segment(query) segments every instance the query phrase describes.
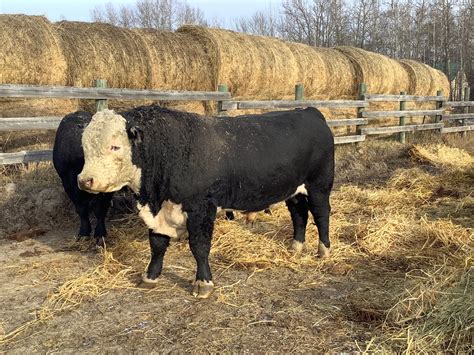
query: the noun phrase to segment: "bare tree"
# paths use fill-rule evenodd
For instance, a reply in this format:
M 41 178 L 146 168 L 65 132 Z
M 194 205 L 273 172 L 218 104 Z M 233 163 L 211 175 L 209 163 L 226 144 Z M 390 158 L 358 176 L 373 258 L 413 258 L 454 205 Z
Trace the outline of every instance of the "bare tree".
M 266 11 L 258 11 L 254 13 L 251 17 L 243 17 L 239 18 L 234 22 L 234 26 L 237 31 L 249 33 L 258 35 L 262 35 L 275 37 L 279 37 L 279 24 L 281 20 L 278 15 L 274 12 L 272 8 L 270 8 Z
M 200 9 L 178 1 L 179 0 L 137 0 L 134 6 L 126 6 L 124 5 L 117 7 L 112 3 L 106 3 L 104 7 L 98 6 L 91 10 L 91 17 L 93 21 L 102 22 L 129 28 L 134 27 L 151 28 L 168 30 L 172 30 L 183 24 L 194 24 L 207 25 L 203 13 Z

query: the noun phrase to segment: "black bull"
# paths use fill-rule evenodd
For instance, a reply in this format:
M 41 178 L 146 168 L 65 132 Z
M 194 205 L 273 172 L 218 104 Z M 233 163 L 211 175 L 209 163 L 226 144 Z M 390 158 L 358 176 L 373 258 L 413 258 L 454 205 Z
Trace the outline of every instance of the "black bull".
M 334 141 L 333 136 L 322 114 L 315 108 L 224 118 L 202 117 L 198 115 L 164 109 L 157 106 L 148 106 L 134 109 L 121 114 L 126 120 L 126 127 L 133 165 L 141 169 L 140 185 L 136 195 L 141 206 L 147 205 L 153 216 L 157 216 L 164 202 L 170 202 L 181 207 L 185 220 L 185 225 L 189 238 L 189 244 L 197 264 L 196 282 L 193 293 L 198 297 L 208 297 L 213 288 L 212 277 L 208 259 L 216 212 L 219 207 L 244 211 L 258 211 L 280 201 L 286 201 L 294 227 L 294 246 L 299 250 L 304 243 L 308 212 L 312 214 L 319 233 L 319 255 L 326 256 L 329 251 L 329 220 L 330 208 L 329 199 L 334 177 Z M 162 270 L 163 259 L 170 240 L 170 236 L 150 230 L 149 235 L 152 257 L 144 278 L 144 282 L 155 283 Z M 93 181 L 92 177 L 87 177 L 86 181 Z

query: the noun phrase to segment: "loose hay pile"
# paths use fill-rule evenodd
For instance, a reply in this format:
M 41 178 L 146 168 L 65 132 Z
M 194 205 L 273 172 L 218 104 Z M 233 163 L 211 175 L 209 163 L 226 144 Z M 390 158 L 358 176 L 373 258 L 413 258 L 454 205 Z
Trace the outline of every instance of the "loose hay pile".
M 308 248 L 300 255 L 294 255 L 289 251 L 292 229 L 290 218 L 284 204 L 280 204 L 268 215 L 262 213 L 254 226 L 245 225 L 240 217 L 235 221 L 219 220 L 216 224 L 211 255 L 211 261 L 218 290 L 214 302 L 227 303 L 225 289 L 219 290 L 219 270 L 242 269 L 250 271 L 287 268 L 299 273 L 311 273 L 315 271 L 323 274 L 348 275 L 344 282 L 357 285 L 362 291 L 352 292 L 337 315 L 348 321 L 367 325 L 372 338 L 364 344 L 358 343 L 362 350 L 373 351 L 457 352 L 468 351 L 472 340 L 474 318 L 472 270 L 474 240 L 472 216 L 474 212 L 473 189 L 474 184 L 473 158 L 464 151 L 442 145 L 414 146 L 409 150 L 414 165 L 396 170 L 384 184 L 361 186 L 347 184 L 336 188 L 332 196 L 333 211 L 331 220 L 332 258 L 323 261 L 316 259 L 316 228 L 310 224 L 307 235 Z M 85 273 L 66 282 L 52 293 L 39 311 L 39 319 L 46 321 L 79 304 L 118 289 L 134 289 L 149 259 L 149 250 L 146 228 L 135 215 L 115 224 L 112 231 L 112 241 L 95 266 Z M 165 260 L 165 271 L 184 255 L 191 255 L 186 241 L 172 244 Z M 170 283 L 159 284 L 158 292 L 174 292 Z M 186 277 L 193 277 L 194 267 L 192 262 L 184 266 Z

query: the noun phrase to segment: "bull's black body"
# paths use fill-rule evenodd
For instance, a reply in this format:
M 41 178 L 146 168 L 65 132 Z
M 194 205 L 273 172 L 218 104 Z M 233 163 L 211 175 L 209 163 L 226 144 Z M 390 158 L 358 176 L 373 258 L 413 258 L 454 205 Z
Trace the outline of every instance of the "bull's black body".
M 92 207 L 97 220 L 96 226 L 94 232 L 97 244 L 101 245 L 107 233 L 105 223 L 105 219 L 113 193 L 105 193 L 93 194 L 80 190 L 77 183 L 77 176 L 82 170 L 84 163 L 84 155 L 81 142 L 82 133 L 85 127 L 90 121 L 92 116 L 89 112 L 79 111 L 67 115 L 63 118 L 57 130 L 53 150 L 53 163 L 56 170 L 61 179 L 65 191 L 73 203 L 80 218 L 80 228 L 78 234 L 78 238 L 83 237 L 90 237 L 92 228 L 89 218 L 89 212 Z
M 280 201 L 286 200 L 294 226 L 294 239 L 304 243 L 308 209 L 312 214 L 318 228 L 320 241 L 329 249 L 329 195 L 333 185 L 334 169 L 334 138 L 321 113 L 313 108 L 256 115 L 247 115 L 231 118 L 208 118 L 188 113 L 172 111 L 155 106 L 137 108 L 121 114 L 127 119 L 127 129 L 132 145 L 132 162 L 142 169 L 141 189 L 138 198 L 142 205 L 149 204 L 152 212 L 157 214 L 163 201 L 168 200 L 182 205 L 182 210 L 187 213 L 187 226 L 190 246 L 197 263 L 196 280 L 210 281 L 212 277 L 208 263 L 208 257 L 217 207 L 247 211 L 258 211 Z M 149 231 L 152 257 L 147 273 L 148 279 L 154 279 L 160 275 L 164 255 L 169 242 L 169 237 Z M 292 197 L 298 186 L 306 185 L 308 196 L 300 194 Z

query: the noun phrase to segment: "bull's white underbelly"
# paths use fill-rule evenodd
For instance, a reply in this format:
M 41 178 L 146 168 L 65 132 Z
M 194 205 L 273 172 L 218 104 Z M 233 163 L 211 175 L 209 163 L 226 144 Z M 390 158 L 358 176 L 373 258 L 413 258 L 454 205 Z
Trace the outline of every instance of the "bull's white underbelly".
M 153 232 L 165 235 L 175 239 L 187 237 L 186 220 L 187 222 L 187 213 L 182 211 L 182 205 L 173 203 L 169 201 L 164 201 L 162 204 L 158 214 L 154 215 L 151 211 L 148 204 L 142 206 L 137 202 L 137 207 L 139 211 L 139 214 L 149 229 L 153 230 Z

